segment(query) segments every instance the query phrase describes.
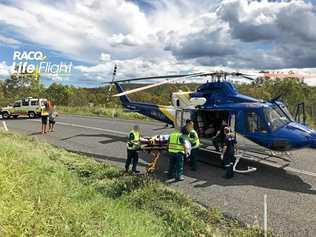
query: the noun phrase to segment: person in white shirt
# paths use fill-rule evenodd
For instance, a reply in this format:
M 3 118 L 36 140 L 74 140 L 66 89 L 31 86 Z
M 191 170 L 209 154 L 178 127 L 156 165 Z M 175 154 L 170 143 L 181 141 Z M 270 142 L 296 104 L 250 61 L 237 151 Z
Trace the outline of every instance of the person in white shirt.
M 56 111 L 56 107 L 52 102 L 52 107 L 50 111 L 49 112 L 49 132 L 54 132 L 55 124 L 56 123 L 55 119 L 58 115 L 58 113 Z

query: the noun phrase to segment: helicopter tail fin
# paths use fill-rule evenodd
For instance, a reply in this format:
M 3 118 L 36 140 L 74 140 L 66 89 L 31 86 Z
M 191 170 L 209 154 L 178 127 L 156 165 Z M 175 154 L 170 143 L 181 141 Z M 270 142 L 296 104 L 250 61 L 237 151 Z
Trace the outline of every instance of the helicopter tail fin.
M 119 97 L 121 102 L 123 105 L 127 105 L 127 104 L 131 103 L 131 102 L 128 96 L 126 95 L 121 96 Z M 125 92 L 124 91 L 123 87 L 119 84 L 120 83 L 114 82 L 116 88 L 119 93 Z

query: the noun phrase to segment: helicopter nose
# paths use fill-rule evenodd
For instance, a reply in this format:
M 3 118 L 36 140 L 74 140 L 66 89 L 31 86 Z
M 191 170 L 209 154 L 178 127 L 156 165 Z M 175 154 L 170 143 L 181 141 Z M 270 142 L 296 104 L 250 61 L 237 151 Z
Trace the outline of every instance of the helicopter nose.
M 316 149 L 316 132 L 312 132 L 314 133 L 311 133 L 311 148 L 312 148 Z

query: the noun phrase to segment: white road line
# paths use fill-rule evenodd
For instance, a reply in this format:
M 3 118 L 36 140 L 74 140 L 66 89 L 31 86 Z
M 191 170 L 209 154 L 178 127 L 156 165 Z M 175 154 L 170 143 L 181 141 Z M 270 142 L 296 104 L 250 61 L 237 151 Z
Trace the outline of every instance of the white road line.
M 115 130 L 106 129 L 95 127 L 87 126 L 76 124 L 61 122 L 56 122 L 56 124 L 67 126 L 82 128 L 94 130 L 106 132 L 122 135 L 127 136 L 128 134 L 127 132 L 123 132 Z M 40 122 L 39 120 L 38 120 L 29 120 L 27 121 Z
M 82 125 L 69 123 L 63 122 L 56 122 L 56 123 L 61 125 L 75 127 L 88 129 L 106 132 L 122 135 L 127 136 L 128 134 L 127 132 L 123 132 L 115 130 L 99 128 L 97 127 L 86 126 Z M 316 177 L 316 173 L 308 171 L 298 169 L 291 167 L 284 167 L 276 165 L 266 164 L 263 162 L 258 162 L 260 163 L 277 168 L 282 169 L 287 171 L 301 174 L 309 176 Z M 39 120 L 29 120 L 27 121 L 40 122 L 40 120 Z
M 298 169 L 291 167 L 285 167 L 284 170 L 291 172 L 293 172 L 303 174 L 309 176 L 316 177 L 316 173 L 315 173 L 308 171 Z
M 57 122 L 57 124 L 68 126 L 83 128 L 88 129 L 102 131 L 112 133 L 118 134 L 126 136 L 129 134 L 127 132 L 123 132 L 115 130 L 106 129 L 95 127 L 86 126 L 77 124 L 74 124 L 62 122 Z

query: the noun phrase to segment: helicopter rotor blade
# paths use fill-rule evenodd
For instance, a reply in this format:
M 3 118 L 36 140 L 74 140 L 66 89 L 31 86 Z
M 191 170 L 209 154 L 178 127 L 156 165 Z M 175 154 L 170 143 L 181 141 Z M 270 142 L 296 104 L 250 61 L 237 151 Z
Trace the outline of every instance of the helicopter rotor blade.
M 130 94 L 152 88 L 165 84 L 172 82 L 174 82 L 184 78 L 190 78 L 202 76 L 207 73 L 193 73 L 195 74 L 179 75 L 173 75 L 171 78 L 175 78 L 176 79 L 168 80 L 170 77 L 171 76 L 169 76 L 149 77 L 150 80 L 151 79 L 159 79 L 164 78 L 168 79 L 164 81 L 152 84 L 137 88 L 131 90 L 125 91 L 121 93 L 113 95 L 115 97 L 117 97 Z M 147 76 L 147 78 L 136 78 L 136 80 L 145 80 L 148 78 Z M 121 82 L 119 81 L 114 81 L 117 82 Z M 131 80 L 126 80 L 129 81 Z M 134 78 L 133 80 L 135 80 Z M 126 81 L 125 79 L 124 81 Z
M 125 91 L 124 92 L 113 95 L 113 97 L 117 97 L 130 94 L 134 93 L 148 89 L 152 88 L 165 84 L 179 80 L 179 78 L 172 80 L 167 80 L 160 82 L 152 84 L 137 88 L 131 90 Z
M 244 73 L 236 72 L 234 73 L 230 73 L 230 75 L 240 77 L 242 77 L 249 80 L 254 81 L 255 81 L 255 78 L 253 78 L 253 75 L 246 74 Z
M 247 75 L 241 75 L 241 77 L 242 77 L 249 80 L 254 81 L 257 79 L 251 77 Z
M 187 74 L 171 75 L 159 76 L 143 77 L 135 78 L 120 80 L 119 80 L 114 81 L 120 83 L 125 82 L 137 81 L 146 80 L 153 80 L 164 79 L 175 78 L 192 77 L 198 76 L 205 73 L 193 73 L 191 74 Z M 110 83 L 114 83 L 112 82 L 107 82 Z
M 112 96 L 117 97 L 134 93 L 159 86 L 172 82 L 174 82 L 183 78 L 207 77 L 210 76 L 214 77 L 215 76 L 221 77 L 228 76 L 239 76 L 249 80 L 254 81 L 255 79 L 251 77 L 250 76 L 250 75 L 237 72 L 232 73 L 222 72 L 208 72 L 204 73 L 194 73 L 190 74 L 174 75 L 159 76 L 147 77 L 136 78 L 116 81 L 114 82 L 126 82 L 133 81 L 146 80 L 167 79 L 161 82 L 156 83 L 133 89 L 119 93 Z M 173 79 L 171 80 L 167 80 L 169 79 Z

